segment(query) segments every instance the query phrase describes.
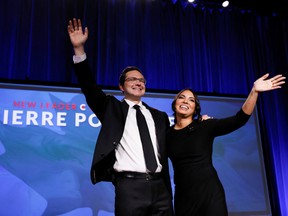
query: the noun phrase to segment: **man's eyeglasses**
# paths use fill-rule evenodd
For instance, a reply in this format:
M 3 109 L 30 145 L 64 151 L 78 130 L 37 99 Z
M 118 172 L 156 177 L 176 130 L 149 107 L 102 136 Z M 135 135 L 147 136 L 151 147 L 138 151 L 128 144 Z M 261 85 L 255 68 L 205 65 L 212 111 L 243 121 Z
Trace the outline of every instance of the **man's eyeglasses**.
M 146 80 L 143 78 L 129 77 L 125 79 L 125 81 L 130 82 L 134 82 L 138 81 L 144 84 L 146 84 Z

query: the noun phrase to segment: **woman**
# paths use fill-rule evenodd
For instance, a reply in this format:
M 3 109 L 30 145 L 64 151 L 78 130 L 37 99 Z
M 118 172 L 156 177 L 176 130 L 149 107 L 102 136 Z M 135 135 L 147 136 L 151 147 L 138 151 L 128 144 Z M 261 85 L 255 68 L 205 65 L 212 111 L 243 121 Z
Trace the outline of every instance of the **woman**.
M 168 151 L 174 170 L 175 195 L 174 202 L 176 216 L 199 216 L 212 215 L 223 216 L 228 215 L 224 190 L 216 171 L 212 163 L 212 145 L 215 137 L 227 134 L 240 128 L 247 122 L 255 107 L 259 92 L 269 91 L 280 88 L 285 83 L 283 75 L 278 75 L 268 79 L 269 74 L 266 74 L 254 82 L 254 85 L 248 97 L 240 110 L 236 115 L 223 119 L 209 119 L 205 121 L 201 121 L 202 117 L 200 113 L 201 109 L 197 96 L 191 89 L 185 89 L 179 92 L 172 103 L 172 108 L 174 112 L 175 121 L 168 134 Z

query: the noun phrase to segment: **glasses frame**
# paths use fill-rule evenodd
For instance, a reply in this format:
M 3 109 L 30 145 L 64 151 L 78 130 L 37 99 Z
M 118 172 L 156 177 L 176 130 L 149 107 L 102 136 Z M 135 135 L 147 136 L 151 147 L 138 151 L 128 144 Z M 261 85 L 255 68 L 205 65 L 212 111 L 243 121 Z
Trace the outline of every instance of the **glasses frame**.
M 125 81 L 130 82 L 134 82 L 139 81 L 139 82 L 144 84 L 145 86 L 146 84 L 146 79 L 144 78 L 131 77 L 127 77 L 126 79 L 125 77 Z

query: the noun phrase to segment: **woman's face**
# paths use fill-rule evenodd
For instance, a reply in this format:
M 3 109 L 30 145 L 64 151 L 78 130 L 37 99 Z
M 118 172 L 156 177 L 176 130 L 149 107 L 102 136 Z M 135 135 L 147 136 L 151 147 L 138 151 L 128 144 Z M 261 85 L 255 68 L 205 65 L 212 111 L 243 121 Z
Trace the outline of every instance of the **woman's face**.
M 176 116 L 181 117 L 186 117 L 184 118 L 191 117 L 191 119 L 195 110 L 196 104 L 194 95 L 191 91 L 187 90 L 185 90 L 180 94 L 176 100 L 175 105 L 175 110 Z

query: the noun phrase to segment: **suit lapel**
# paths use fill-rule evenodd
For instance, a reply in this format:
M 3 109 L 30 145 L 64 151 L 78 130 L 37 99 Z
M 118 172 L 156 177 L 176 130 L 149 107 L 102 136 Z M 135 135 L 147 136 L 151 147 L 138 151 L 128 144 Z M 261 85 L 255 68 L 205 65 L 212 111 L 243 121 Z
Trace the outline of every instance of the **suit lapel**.
M 123 99 L 122 98 L 120 105 L 121 103 L 121 107 L 124 119 L 124 124 L 125 126 L 126 119 L 128 112 L 129 106 L 125 100 Z
M 153 118 L 155 124 L 156 136 L 158 140 L 159 143 L 159 128 L 163 126 L 163 124 L 161 124 L 159 116 L 159 111 L 153 108 L 152 108 L 146 104 L 147 103 L 142 102 L 145 106 L 150 112 Z

